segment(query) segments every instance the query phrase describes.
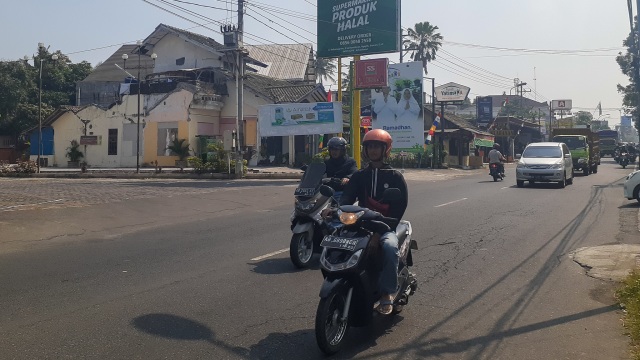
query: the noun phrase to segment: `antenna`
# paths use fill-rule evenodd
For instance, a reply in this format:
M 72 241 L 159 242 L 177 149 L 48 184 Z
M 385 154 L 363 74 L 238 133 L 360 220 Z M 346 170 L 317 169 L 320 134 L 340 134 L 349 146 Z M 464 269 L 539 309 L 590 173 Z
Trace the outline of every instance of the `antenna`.
M 537 100 L 537 82 L 536 71 L 536 67 L 534 67 L 534 98 L 536 102 Z

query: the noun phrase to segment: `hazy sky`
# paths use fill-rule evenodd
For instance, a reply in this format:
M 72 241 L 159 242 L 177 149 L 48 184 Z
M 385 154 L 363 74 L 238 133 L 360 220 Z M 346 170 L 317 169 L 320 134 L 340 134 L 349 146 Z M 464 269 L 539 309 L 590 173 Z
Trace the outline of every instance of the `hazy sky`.
M 621 0 L 452 0 L 448 1 L 402 0 L 402 26 L 406 28 L 422 21 L 428 21 L 437 26 L 445 41 L 436 61 L 430 66 L 428 76 L 436 78 L 436 85 L 453 81 L 471 87 L 470 97 L 513 92 L 513 77 L 527 83 L 527 97 L 543 101 L 554 99 L 572 99 L 575 110 L 593 111 L 600 101 L 611 123 L 619 123 L 621 100 L 615 84 L 628 84 L 614 59 L 618 51 L 623 51 L 622 42 L 629 32 L 627 1 Z M 88 61 L 93 65 L 105 59 L 123 43 L 132 43 L 147 36 L 161 23 L 196 32 L 222 41 L 218 23 L 207 24 L 208 29 L 155 7 L 151 4 L 168 9 L 199 24 L 215 21 L 235 21 L 236 0 L 191 0 L 187 1 L 165 0 L 116 0 L 104 1 L 82 0 L 0 0 L 0 28 L 3 34 L 0 50 L 0 60 L 15 60 L 36 52 L 38 41 L 69 55 L 73 62 Z M 316 0 L 248 0 L 245 21 L 245 42 L 250 44 L 316 42 Z M 400 54 L 386 54 L 393 62 L 398 62 Z M 552 54 L 539 53 L 540 49 L 555 50 Z M 194 13 L 186 13 L 172 5 L 182 7 Z M 191 4 L 201 4 L 219 9 L 195 6 Z

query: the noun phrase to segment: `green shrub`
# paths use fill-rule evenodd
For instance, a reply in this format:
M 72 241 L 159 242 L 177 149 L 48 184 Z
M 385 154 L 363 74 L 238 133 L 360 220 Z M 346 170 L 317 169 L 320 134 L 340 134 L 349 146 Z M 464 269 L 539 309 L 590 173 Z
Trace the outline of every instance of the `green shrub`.
M 631 340 L 632 351 L 635 359 L 640 360 L 640 270 L 634 270 L 625 280 L 621 288 L 616 291 L 616 296 L 620 304 L 625 310 L 625 316 L 624 325 Z

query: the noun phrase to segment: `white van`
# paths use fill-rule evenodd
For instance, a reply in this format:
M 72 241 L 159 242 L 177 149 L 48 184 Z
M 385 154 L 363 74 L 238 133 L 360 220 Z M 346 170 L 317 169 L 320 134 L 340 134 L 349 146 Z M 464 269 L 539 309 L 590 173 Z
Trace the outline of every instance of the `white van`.
M 537 182 L 556 182 L 563 188 L 568 184 L 573 183 L 573 166 L 571 154 L 566 144 L 557 142 L 542 142 L 538 143 L 532 143 L 527 146 L 518 162 L 516 170 L 516 181 L 518 187 L 523 187 L 525 181 L 529 181 L 531 185 Z

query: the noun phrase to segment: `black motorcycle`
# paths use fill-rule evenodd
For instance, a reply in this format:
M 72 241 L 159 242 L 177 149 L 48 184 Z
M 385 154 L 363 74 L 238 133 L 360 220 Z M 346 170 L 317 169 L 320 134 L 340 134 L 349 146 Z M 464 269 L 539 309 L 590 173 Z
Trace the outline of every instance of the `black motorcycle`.
M 294 210 L 291 217 L 291 223 L 292 237 L 290 243 L 290 257 L 293 264 L 299 268 L 306 268 L 310 266 L 311 261 L 313 254 L 321 252 L 320 242 L 324 236 L 333 230 L 330 223 L 326 222 L 321 215 L 322 210 L 330 206 L 337 205 L 331 196 L 322 195 L 319 190 L 322 185 L 334 181 L 330 178 L 323 178 L 326 170 L 325 163 L 313 163 L 303 168 L 305 172 L 301 181 L 294 193 L 295 199 Z
M 328 355 L 336 353 L 341 349 L 350 326 L 361 327 L 370 323 L 375 309 L 379 304 L 380 292 L 378 288 L 378 282 L 382 268 L 382 251 L 377 240 L 380 234 L 390 231 L 391 227 L 398 223 L 397 219 L 383 217 L 380 213 L 354 205 L 342 205 L 334 215 L 342 222 L 342 227 L 333 234 L 325 236 L 321 244 L 323 250 L 320 259 L 321 269 L 324 279 L 320 293 L 320 301 L 317 309 L 315 325 L 316 340 L 321 350 Z M 393 314 L 399 313 L 408 302 L 409 298 L 417 290 L 417 281 L 414 275 L 408 271 L 413 264 L 411 249 L 417 249 L 417 243 L 411 239 L 412 230 L 409 221 L 400 221 L 396 228 L 399 241 L 399 251 L 400 257 L 398 273 L 398 290 L 393 301 Z M 382 202 L 389 203 L 398 200 L 401 195 L 399 189 L 390 188 L 385 191 Z M 323 186 L 320 191 L 329 196 L 332 192 L 331 188 Z
M 619 157 L 619 163 L 622 167 L 624 170 L 630 161 L 630 157 L 628 153 L 624 152 L 622 152 Z
M 493 177 L 494 182 L 496 182 L 499 180 L 497 179 L 503 180 L 504 177 L 501 172 L 500 165 L 501 164 L 493 163 L 489 165 L 490 171 L 489 175 Z

